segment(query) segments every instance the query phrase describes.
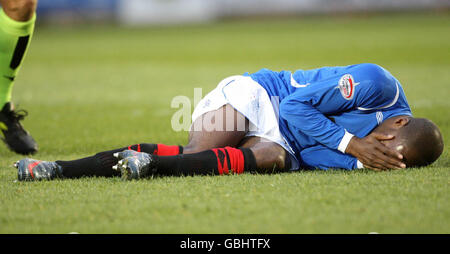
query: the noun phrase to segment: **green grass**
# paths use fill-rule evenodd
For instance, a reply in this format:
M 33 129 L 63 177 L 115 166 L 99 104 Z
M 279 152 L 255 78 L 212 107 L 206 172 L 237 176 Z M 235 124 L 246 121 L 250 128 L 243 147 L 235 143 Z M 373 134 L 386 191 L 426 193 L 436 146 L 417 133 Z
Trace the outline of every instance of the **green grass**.
M 296 19 L 227 21 L 214 24 L 172 27 L 129 28 L 109 26 L 58 27 L 37 27 L 30 50 L 15 86 L 14 101 L 31 113 L 24 124 L 39 143 L 40 152 L 33 157 L 44 160 L 73 159 L 93 154 L 97 152 L 140 142 L 186 144 L 187 132 L 172 132 L 170 122 L 172 114 L 178 109 L 170 108 L 171 99 L 179 94 L 193 98 L 193 88 L 202 86 L 204 95 L 226 76 L 256 71 L 264 67 L 276 70 L 291 70 L 369 62 L 384 66 L 401 81 L 415 115 L 429 118 L 441 127 L 446 144 L 444 153 L 436 163 L 427 168 L 376 173 L 368 170 L 346 171 L 308 171 L 271 175 L 168 177 L 128 182 L 115 178 L 90 178 L 59 180 L 47 182 L 16 182 L 18 172 L 10 165 L 23 156 L 12 153 L 4 147 L 0 149 L 0 233 L 66 233 L 75 231 L 82 233 L 364 233 L 450 233 L 449 175 L 450 165 L 449 147 L 450 139 L 449 99 L 450 61 L 450 16 L 445 13 L 348 17 L 309 17 Z

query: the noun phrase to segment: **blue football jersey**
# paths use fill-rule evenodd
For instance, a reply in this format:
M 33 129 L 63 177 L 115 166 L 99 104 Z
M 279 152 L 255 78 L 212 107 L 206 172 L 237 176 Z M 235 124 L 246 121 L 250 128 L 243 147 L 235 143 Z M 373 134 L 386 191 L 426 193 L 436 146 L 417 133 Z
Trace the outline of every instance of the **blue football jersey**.
M 323 169 L 334 168 L 354 169 L 358 167 L 356 158 L 344 153 L 347 145 L 353 135 L 361 138 L 366 136 L 383 121 L 391 117 L 399 115 L 412 115 L 402 87 L 399 81 L 383 68 L 375 64 L 366 63 L 356 65 L 333 67 L 326 67 L 309 70 L 285 71 L 277 72 L 265 69 L 248 75 L 266 90 L 271 99 L 277 98 L 280 102 L 279 113 L 279 124 L 281 133 L 292 148 L 301 168 L 319 168 Z

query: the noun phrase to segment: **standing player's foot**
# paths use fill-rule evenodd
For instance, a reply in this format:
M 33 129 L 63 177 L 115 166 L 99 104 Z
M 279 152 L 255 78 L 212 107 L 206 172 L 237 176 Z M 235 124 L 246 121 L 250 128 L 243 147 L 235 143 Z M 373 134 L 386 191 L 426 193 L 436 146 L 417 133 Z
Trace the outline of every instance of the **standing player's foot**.
M 118 164 L 112 167 L 113 169 L 121 172 L 122 179 L 130 180 L 134 179 L 138 179 L 147 177 L 156 172 L 155 162 L 155 158 L 150 154 L 142 152 L 138 152 L 130 150 L 127 150 L 114 154 L 115 157 L 119 159 Z
M 4 105 L 4 106 L 0 112 L 0 128 L 4 136 L 2 139 L 7 145 L 11 150 L 17 153 L 26 155 L 35 153 L 38 149 L 35 141 L 31 135 L 26 131 L 20 123 L 20 121 L 24 119 L 25 116 L 27 116 L 27 112 L 23 110 L 15 111 L 13 105 L 9 102 Z
M 17 161 L 14 165 L 18 170 L 18 180 L 21 181 L 49 180 L 59 177 L 62 177 L 61 168 L 59 165 L 54 162 L 42 161 L 27 158 Z

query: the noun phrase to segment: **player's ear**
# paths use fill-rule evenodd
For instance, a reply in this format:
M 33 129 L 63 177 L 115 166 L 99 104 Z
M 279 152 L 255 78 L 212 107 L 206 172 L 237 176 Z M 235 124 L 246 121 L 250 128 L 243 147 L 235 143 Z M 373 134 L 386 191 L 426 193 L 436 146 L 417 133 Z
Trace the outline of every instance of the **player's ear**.
M 402 127 L 406 125 L 410 122 L 410 117 L 408 116 L 400 116 L 396 118 L 393 124 L 395 125 L 393 126 L 400 128 L 398 127 Z

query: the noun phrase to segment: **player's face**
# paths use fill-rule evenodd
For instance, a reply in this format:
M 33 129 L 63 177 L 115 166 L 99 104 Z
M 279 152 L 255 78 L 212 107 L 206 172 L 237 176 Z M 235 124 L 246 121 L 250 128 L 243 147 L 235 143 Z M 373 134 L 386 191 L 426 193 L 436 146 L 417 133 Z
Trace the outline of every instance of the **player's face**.
M 387 135 L 392 135 L 395 137 L 390 140 L 384 140 L 380 142 L 388 147 L 398 151 L 404 155 L 406 148 L 404 144 L 406 144 L 404 135 L 400 135 L 401 129 L 409 123 L 410 116 L 396 116 L 386 120 L 379 126 L 373 131 Z
M 406 143 L 402 138 L 393 136 L 395 137 L 391 140 L 389 140 L 381 141 L 381 143 L 388 147 L 399 152 L 404 155 L 405 153 L 406 146 L 405 145 Z

